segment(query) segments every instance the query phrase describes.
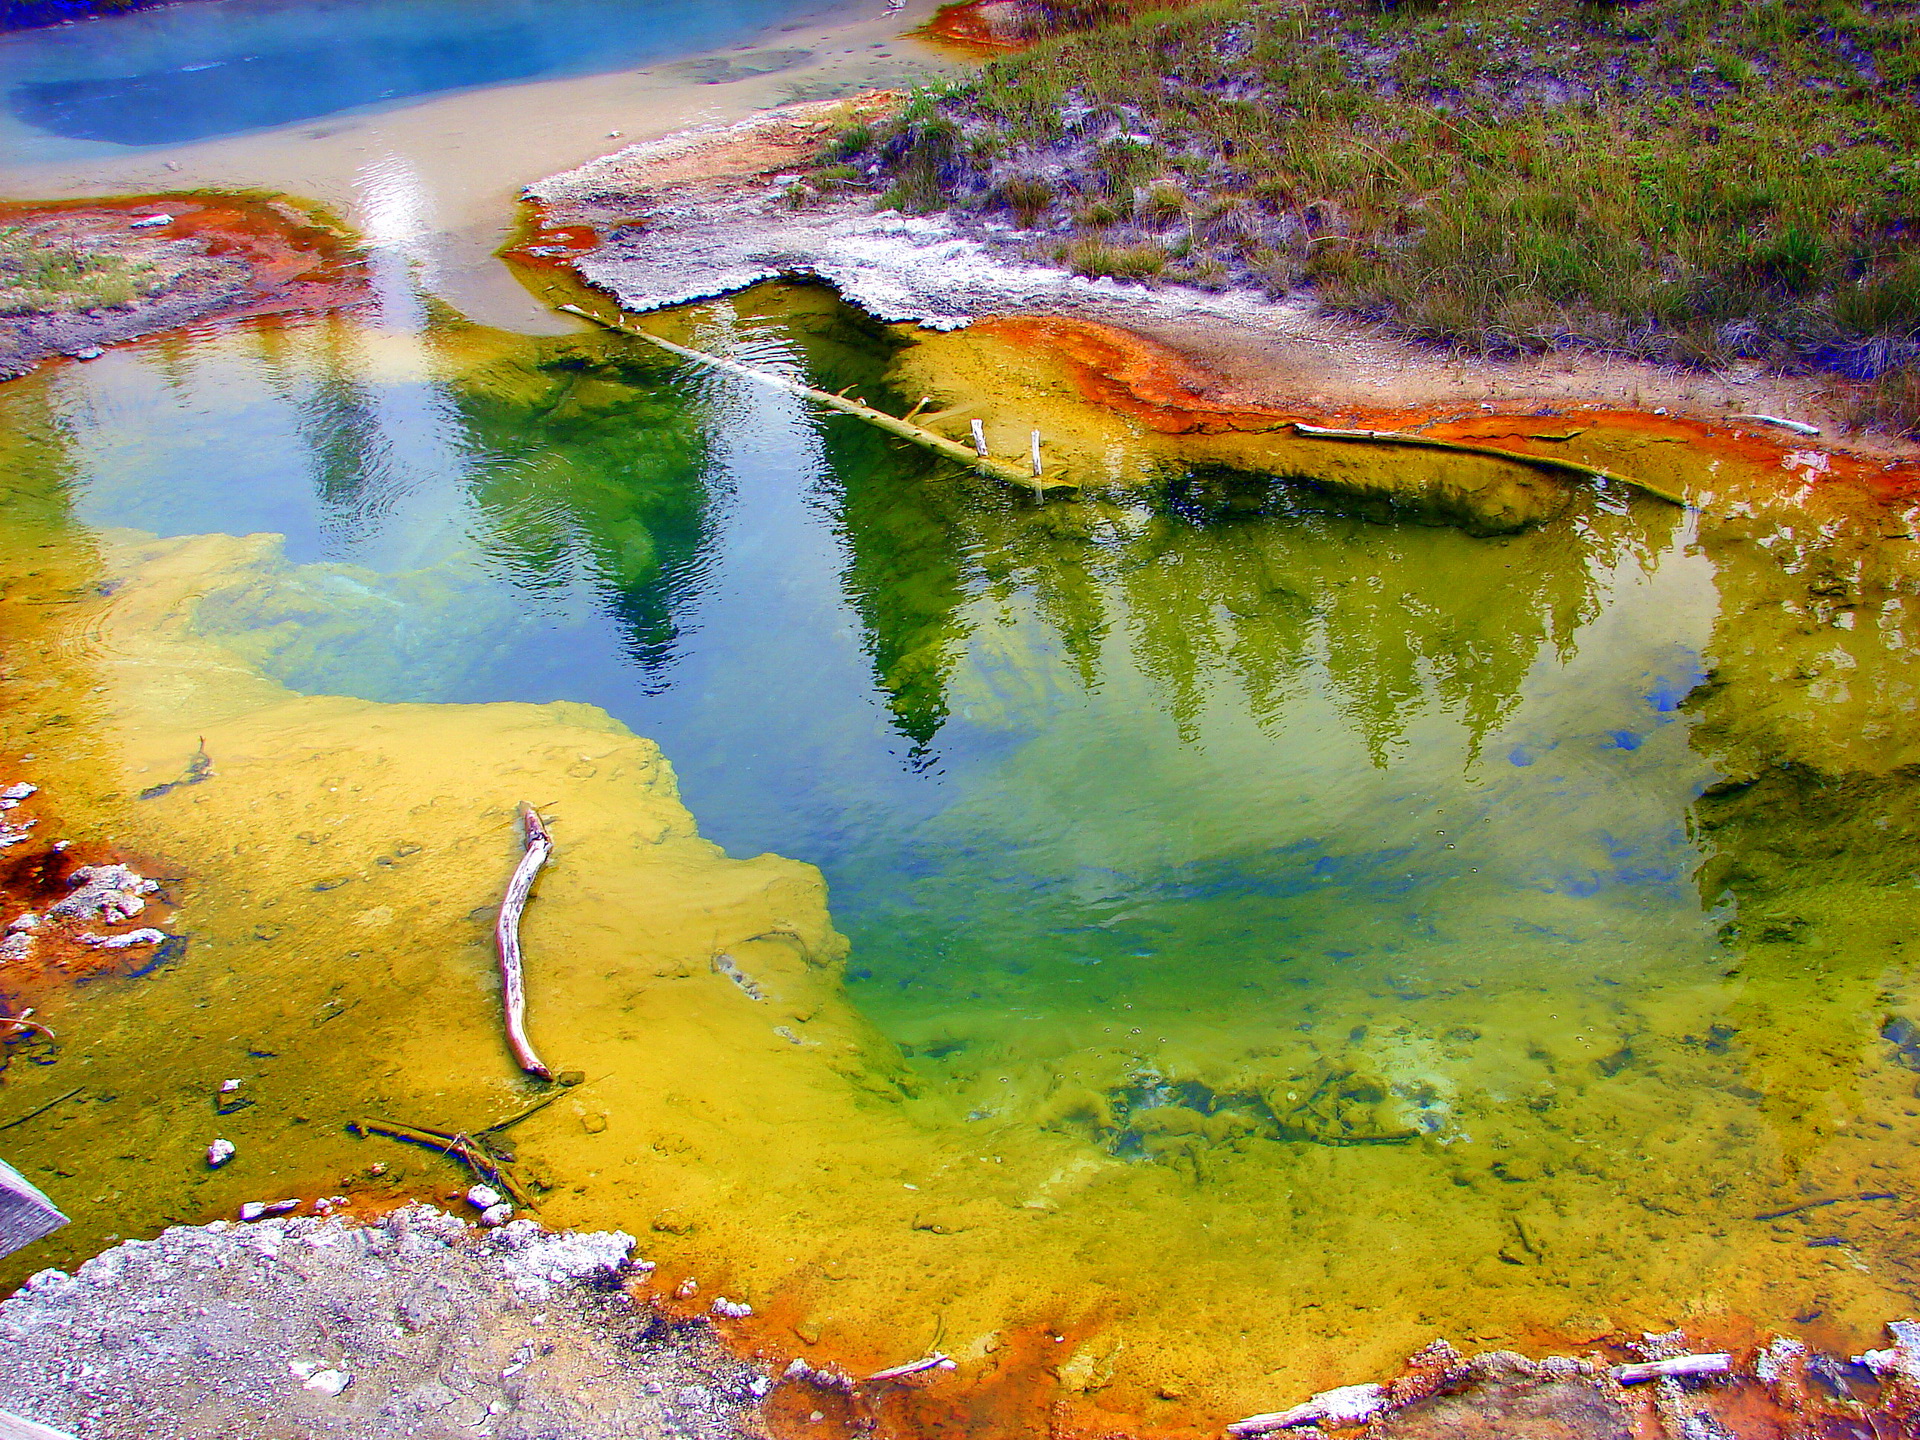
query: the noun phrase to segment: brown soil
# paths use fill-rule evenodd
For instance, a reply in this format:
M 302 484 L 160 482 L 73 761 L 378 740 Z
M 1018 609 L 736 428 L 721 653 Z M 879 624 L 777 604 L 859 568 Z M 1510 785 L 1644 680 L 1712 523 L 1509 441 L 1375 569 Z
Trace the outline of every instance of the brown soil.
M 0 315 L 0 379 L 15 377 L 56 356 L 86 358 L 98 348 L 193 323 L 217 319 L 315 313 L 358 303 L 366 297 L 366 275 L 346 235 L 282 200 L 234 195 L 178 192 L 83 201 L 0 202 L 0 225 L 24 228 L 35 242 L 116 256 L 134 266 L 148 267 L 144 293 L 125 304 L 93 309 Z M 136 218 L 159 214 L 170 216 L 167 225 L 137 230 L 129 227 Z

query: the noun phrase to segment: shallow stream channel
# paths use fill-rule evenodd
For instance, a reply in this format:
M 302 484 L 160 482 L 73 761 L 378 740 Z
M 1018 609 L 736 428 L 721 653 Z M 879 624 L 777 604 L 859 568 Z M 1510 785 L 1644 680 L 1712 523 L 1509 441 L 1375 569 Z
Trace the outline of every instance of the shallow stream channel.
M 770 286 L 666 316 L 664 334 L 902 412 L 931 389 L 985 406 L 1018 391 L 1103 469 L 1078 499 L 1035 502 L 793 398 L 603 333 L 533 336 L 477 325 L 422 289 L 401 228 L 376 258 L 379 302 L 342 318 L 229 326 L 155 340 L 0 386 L 1 780 L 33 779 L 60 834 L 111 841 L 162 882 L 176 939 L 146 961 L 31 995 L 50 1027 L 0 1051 L 0 1153 L 56 1196 L 75 1223 L 0 1267 L 0 1285 L 127 1238 L 285 1196 L 444 1197 L 465 1183 L 450 1161 L 349 1127 L 365 1117 L 474 1130 L 550 1092 L 516 1072 L 500 1032 L 492 909 L 521 849 L 516 806 L 538 805 L 558 845 L 525 921 L 533 1039 L 578 1084 L 511 1134 L 545 1223 L 634 1232 L 672 1303 L 744 1302 L 743 1345 L 876 1368 L 944 1350 L 985 1406 L 1027 1404 L 1036 1374 L 1083 1406 L 1161 1422 L 1274 1407 L 1314 1387 L 1383 1372 L 1432 1339 L 1539 1349 L 1624 1330 L 1735 1322 L 1857 1350 L 1916 1307 L 1920 1001 L 1907 952 L 1920 906 L 1915 547 L 1907 515 L 1801 455 L 1714 447 L 1640 416 L 1582 421 L 1583 457 L 1693 495 L 1697 511 L 1572 481 L 1560 514 L 1503 536 L 1367 513 L 1273 476 L 1161 464 L 1124 420 L 1069 397 L 1046 352 L 874 324 L 819 289 Z

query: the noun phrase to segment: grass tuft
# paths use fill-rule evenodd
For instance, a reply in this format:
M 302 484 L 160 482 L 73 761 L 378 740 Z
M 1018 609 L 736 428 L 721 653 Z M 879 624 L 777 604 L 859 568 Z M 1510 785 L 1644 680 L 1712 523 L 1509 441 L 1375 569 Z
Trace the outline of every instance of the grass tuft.
M 0 227 L 0 315 L 42 312 L 69 312 L 127 306 L 146 291 L 147 267 L 136 266 L 116 255 L 49 241 L 26 226 Z

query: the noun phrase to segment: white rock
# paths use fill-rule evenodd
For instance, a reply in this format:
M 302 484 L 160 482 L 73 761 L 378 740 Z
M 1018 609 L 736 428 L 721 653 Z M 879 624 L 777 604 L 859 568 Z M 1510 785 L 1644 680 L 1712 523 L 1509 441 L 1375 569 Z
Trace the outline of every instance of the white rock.
M 51 907 L 49 914 L 114 923 L 128 919 L 145 908 L 145 902 L 140 897 L 158 890 L 157 882 L 143 877 L 125 865 L 79 866 L 69 880 L 75 892 Z
M 30 931 L 38 928 L 41 923 L 41 918 L 33 912 L 27 912 L 15 918 L 7 927 L 10 933 Z
M 245 1202 L 239 1207 L 238 1218 L 243 1221 L 251 1222 L 261 1219 L 266 1213 L 266 1205 L 261 1202 Z
M 149 229 L 161 227 L 171 223 L 172 217 L 162 212 L 141 217 L 129 223 L 129 228 L 140 229 Z
M 511 1204 L 497 1203 L 482 1211 L 479 1220 L 481 1225 L 491 1228 L 505 1225 L 512 1217 L 513 1212 Z
M 239 1079 L 229 1079 L 222 1082 L 218 1091 L 223 1094 L 229 1094 L 240 1089 L 243 1082 Z
M 0 800 L 16 802 L 26 799 L 36 792 L 38 787 L 29 782 L 18 782 L 0 790 Z
M 108 950 L 118 950 L 164 943 L 168 937 L 163 931 L 148 927 L 118 935 L 106 936 L 84 931 L 75 937 L 81 943 L 93 948 Z M 141 901 L 135 898 L 130 902 L 136 905 L 143 905 Z
M 352 1375 L 335 1369 L 324 1369 L 316 1372 L 304 1382 L 303 1388 L 330 1397 L 336 1397 L 352 1384 Z
M 723 1296 L 718 1296 L 711 1304 L 711 1313 L 725 1318 L 740 1319 L 750 1317 L 753 1313 L 751 1305 L 741 1302 L 735 1302 Z
M 207 1164 L 213 1168 L 218 1168 L 231 1159 L 236 1153 L 236 1148 L 233 1143 L 221 1137 L 210 1144 L 206 1153 Z
M 466 1201 L 475 1208 L 484 1211 L 501 1204 L 504 1197 L 497 1190 L 482 1184 L 476 1184 L 466 1192 Z

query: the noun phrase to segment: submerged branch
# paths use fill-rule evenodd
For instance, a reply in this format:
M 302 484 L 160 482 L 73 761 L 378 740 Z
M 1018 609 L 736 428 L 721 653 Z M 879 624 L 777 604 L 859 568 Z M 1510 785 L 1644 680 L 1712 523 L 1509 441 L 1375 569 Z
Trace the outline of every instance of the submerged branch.
M 552 851 L 551 837 L 537 812 L 530 806 L 523 806 L 525 829 L 525 852 L 510 879 L 495 928 L 502 977 L 506 1033 L 516 1060 L 524 1070 L 543 1079 L 553 1079 L 551 1070 L 539 1059 L 525 1033 L 525 993 L 518 930 L 520 918 L 535 878 Z
M 789 378 L 671 342 L 637 328 L 618 323 L 571 304 L 561 304 L 558 309 L 585 318 L 614 331 L 637 338 L 684 359 L 732 373 L 785 392 L 798 395 L 857 418 L 966 467 L 988 475 L 1011 486 L 1044 495 L 1069 493 L 1078 488 L 1067 481 L 1027 475 L 1018 467 L 972 450 L 922 427 L 840 395 L 813 388 Z
M 1403 432 L 1323 428 L 1295 421 L 1290 423 L 1290 429 L 1305 438 L 1414 447 L 1485 456 L 1540 469 L 1572 474 L 1584 479 L 1615 483 L 1638 491 L 1684 509 L 1699 509 L 1682 496 L 1614 472 L 1562 458 L 1463 443 Z
M 351 1127 L 365 1134 L 380 1134 L 433 1149 L 465 1164 L 479 1179 L 492 1181 L 508 1192 L 517 1204 L 525 1208 L 532 1208 L 532 1200 L 502 1162 L 472 1142 L 468 1136 L 386 1120 L 362 1118 L 353 1122 Z

